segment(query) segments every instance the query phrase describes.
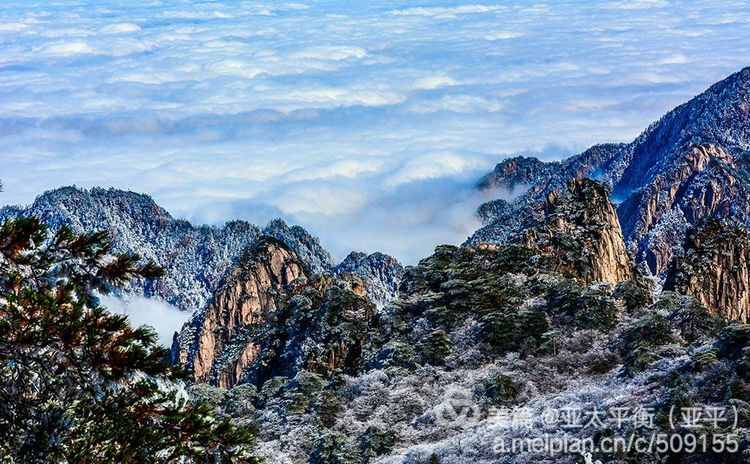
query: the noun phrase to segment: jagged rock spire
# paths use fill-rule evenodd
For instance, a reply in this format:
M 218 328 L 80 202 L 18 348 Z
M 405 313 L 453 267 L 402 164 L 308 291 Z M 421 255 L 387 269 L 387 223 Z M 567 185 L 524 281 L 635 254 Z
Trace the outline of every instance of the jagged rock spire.
M 284 295 L 295 280 L 307 277 L 308 272 L 299 258 L 287 247 L 277 240 L 264 236 L 248 251 L 225 285 L 218 291 L 209 305 L 195 314 L 175 339 L 173 347 L 173 360 L 187 368 L 197 381 L 214 383 L 223 387 L 235 385 L 244 370 L 257 357 L 258 347 L 252 343 L 239 343 L 241 332 L 249 326 L 263 324 L 279 306 Z
M 615 210 L 608 198 L 608 191 L 605 186 L 588 179 L 575 179 L 570 181 L 566 189 L 549 193 L 540 218 L 522 233 L 521 242 L 529 248 L 552 258 L 558 271 L 575 276 L 585 283 L 598 282 L 616 283 L 630 279 L 633 275 L 633 266 L 627 252 Z

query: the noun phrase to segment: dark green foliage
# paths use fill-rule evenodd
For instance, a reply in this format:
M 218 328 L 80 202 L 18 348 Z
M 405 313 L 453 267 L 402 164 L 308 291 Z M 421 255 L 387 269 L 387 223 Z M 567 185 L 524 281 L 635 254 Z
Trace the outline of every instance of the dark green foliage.
M 509 244 L 497 249 L 494 259 L 494 264 L 496 271 L 505 272 L 525 273 L 529 274 L 538 270 L 535 266 L 533 259 L 535 256 L 534 252 L 528 248 L 513 244 Z
M 258 400 L 261 407 L 272 400 L 272 399 L 280 397 L 284 391 L 290 379 L 281 376 L 277 376 L 267 380 L 263 384 L 260 391 Z
M 587 372 L 594 375 L 607 373 L 620 364 L 622 360 L 618 354 L 607 349 L 597 352 L 591 353 L 584 358 L 583 361 L 586 367 Z
M 477 248 L 443 246 L 437 248 L 434 255 L 420 262 L 419 266 L 407 268 L 401 291 L 403 293 L 422 297 L 407 301 L 404 309 L 414 317 L 425 316 L 434 322 L 447 327 L 463 320 L 469 314 L 484 314 L 502 307 L 512 307 L 522 302 L 525 296 L 513 281 L 510 272 L 521 273 L 532 272 L 532 268 L 527 261 L 531 258 L 531 252 L 527 249 L 517 246 Z
M 537 308 L 527 308 L 514 311 L 498 311 L 485 315 L 481 320 L 483 337 L 492 347 L 499 354 L 516 350 L 522 354 L 527 354 L 540 346 L 544 339 L 544 334 L 548 332 L 549 326 L 545 313 Z
M 580 300 L 581 308 L 575 315 L 575 319 L 577 327 L 587 329 L 592 329 L 607 330 L 612 328 L 616 323 L 618 315 L 618 309 L 614 301 L 609 294 L 602 290 L 589 288 L 583 294 Z
M 674 341 L 674 337 L 672 334 L 672 329 L 668 320 L 662 314 L 654 313 L 643 317 L 635 322 L 623 335 L 623 341 L 626 347 L 632 347 L 639 344 L 641 345 L 656 346 L 667 344 Z
M 729 376 L 726 380 L 727 384 L 727 393 L 730 398 L 738 399 L 747 403 L 750 403 L 750 350 L 747 350 L 742 358 L 738 361 L 736 371 L 733 375 Z M 750 426 L 750 408 L 746 411 L 745 426 Z
M 221 405 L 223 410 L 232 417 L 237 418 L 246 418 L 251 416 L 256 410 L 255 406 L 258 396 L 257 388 L 253 385 L 247 384 L 242 384 L 234 387 L 225 393 Z
M 521 308 L 536 290 L 526 283 L 535 266 L 532 251 L 521 246 L 496 246 L 488 245 L 474 248 L 446 246 L 438 247 L 433 256 L 421 261 L 417 267 L 407 268 L 401 291 L 402 295 L 409 295 L 400 301 L 393 316 L 388 320 L 389 336 L 406 336 L 404 343 L 408 346 L 410 333 L 416 321 L 422 318 L 430 323 L 431 334 L 410 342 L 417 345 L 422 361 L 439 365 L 450 352 L 452 333 L 479 322 L 477 335 L 492 348 L 491 353 L 496 355 L 511 351 L 527 354 L 537 349 L 549 327 L 545 313 L 539 308 Z M 377 366 L 392 365 L 410 366 L 408 352 L 392 342 L 374 357 Z
M 605 330 L 612 328 L 617 323 L 618 309 L 615 301 L 604 287 L 583 287 L 573 280 L 567 280 L 557 285 L 551 286 L 546 294 L 548 312 L 557 318 L 564 324 L 571 324 L 577 328 Z
M 665 430 L 672 427 L 669 420 L 670 410 L 673 408 L 678 411 L 682 408 L 689 408 L 695 404 L 690 394 L 690 388 L 688 380 L 677 372 L 672 372 L 667 379 L 662 380 L 666 383 L 667 389 L 666 396 L 659 406 L 657 412 L 655 422 Z
M 334 391 L 326 390 L 318 397 L 316 404 L 316 408 L 319 419 L 322 425 L 327 428 L 333 427 L 339 414 L 343 409 L 342 403 L 340 398 Z
M 657 347 L 675 342 L 676 340 L 672 332 L 672 328 L 668 320 L 658 312 L 643 317 L 631 325 L 623 334 L 620 344 L 620 350 L 623 356 L 627 373 L 631 374 L 642 370 L 659 358 Z
M 203 403 L 213 407 L 219 406 L 222 402 L 227 392 L 225 389 L 205 384 L 195 384 L 188 387 L 187 389 L 190 394 L 190 401 L 199 404 Z
M 417 356 L 415 350 L 411 345 L 397 341 L 386 343 L 376 354 L 372 364 L 376 368 L 399 367 L 409 369 L 414 369 L 417 365 Z
M 160 269 L 151 263 L 142 264 L 137 256 L 128 254 L 113 256 L 107 234 L 97 233 L 77 236 L 64 226 L 52 237 L 36 219 L 21 218 L 6 222 L 0 229 L 0 454 L 16 462 L 174 463 L 192 459 L 211 459 L 217 462 L 254 462 L 250 452 L 253 435 L 250 429 L 235 427 L 228 418 L 217 417 L 212 406 L 205 402 L 186 402 L 171 384 L 182 376 L 168 365 L 168 352 L 157 344 L 155 333 L 147 327 L 131 328 L 125 316 L 111 314 L 99 305 L 93 291 L 104 292 L 135 277 L 152 278 L 160 275 Z
M 396 432 L 392 430 L 385 430 L 371 425 L 360 438 L 360 448 L 363 462 L 368 462 L 373 458 L 384 455 L 392 451 L 395 445 L 397 437 Z
M 714 349 L 709 349 L 707 350 L 702 350 L 694 353 L 692 357 L 693 361 L 693 365 L 696 370 L 701 370 L 706 368 L 712 365 L 718 361 L 718 350 Z
M 294 388 L 302 394 L 308 396 L 316 394 L 322 390 L 326 386 L 326 381 L 319 375 L 313 372 L 301 371 L 297 375 L 291 384 L 290 388 Z
M 325 386 L 325 381 L 320 375 L 310 372 L 302 371 L 297 374 L 294 380 L 285 387 L 285 396 L 289 401 L 288 411 L 293 414 L 300 414 L 305 412 L 310 405 L 311 401 L 322 391 Z
M 446 357 L 448 357 L 452 351 L 452 343 L 447 333 L 442 330 L 436 330 L 425 337 L 420 344 L 419 349 L 422 358 L 426 363 L 434 365 L 444 365 Z
M 374 305 L 366 298 L 353 292 L 350 288 L 328 276 L 318 276 L 307 283 L 302 292 L 289 299 L 286 305 L 274 312 L 265 324 L 253 327 L 252 340 L 260 349 L 259 358 L 245 374 L 247 381 L 258 385 L 275 376 L 294 377 L 302 369 L 327 378 L 339 372 L 354 374 L 360 371 L 366 365 L 365 353 L 371 349 L 370 345 L 379 323 Z
M 613 296 L 623 301 L 625 308 L 628 312 L 632 312 L 638 309 L 647 307 L 653 303 L 653 282 L 641 276 L 636 276 L 635 278 L 619 283 L 616 288 Z
M 488 400 L 493 406 L 502 406 L 512 404 L 518 399 L 523 387 L 507 375 L 497 374 L 487 379 L 482 383 L 480 395 Z
M 746 348 L 750 345 L 750 324 L 732 323 L 720 331 L 716 345 L 719 350 L 719 356 L 729 358 L 742 359 L 747 356 Z
M 357 450 L 345 435 L 335 432 L 328 432 L 319 437 L 315 444 L 315 448 L 309 460 L 309 464 L 358 464 L 361 460 L 358 449 Z
M 722 328 L 726 325 L 726 321 L 718 316 L 711 314 L 709 310 L 692 297 L 680 296 L 678 298 L 680 304 L 669 316 L 670 320 L 684 340 L 689 344 L 704 339 L 715 337 Z
M 658 355 L 654 352 L 653 348 L 645 345 L 636 345 L 631 351 L 624 355 L 624 363 L 627 373 L 631 375 L 642 371 L 658 359 Z

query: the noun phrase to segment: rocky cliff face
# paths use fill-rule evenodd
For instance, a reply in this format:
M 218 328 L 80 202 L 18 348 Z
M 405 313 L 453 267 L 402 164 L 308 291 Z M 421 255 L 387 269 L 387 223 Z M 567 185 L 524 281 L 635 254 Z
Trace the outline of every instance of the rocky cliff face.
M 587 285 L 594 282 L 616 284 L 633 278 L 633 269 L 626 251 L 614 209 L 609 201 L 606 188 L 591 180 L 575 180 L 559 195 L 551 195 L 544 207 L 513 244 L 506 247 L 442 247 L 417 267 L 404 270 L 396 260 L 383 254 L 351 253 L 332 273 L 316 274 L 286 245 L 271 237 L 263 237 L 246 254 L 238 267 L 206 308 L 197 313 L 174 339 L 172 359 L 191 372 L 196 380 L 227 388 L 241 382 L 258 384 L 274 376 L 292 375 L 304 366 L 317 372 L 361 368 L 363 351 L 369 344 L 382 345 L 391 335 L 371 338 L 371 331 L 379 326 L 383 318 L 392 325 L 396 308 L 413 307 L 419 313 L 429 307 L 449 312 L 496 311 L 498 302 L 505 299 L 506 283 L 494 279 L 500 274 L 513 271 L 532 274 L 539 271 L 558 273 Z M 531 323 L 543 324 L 543 316 L 538 315 Z M 433 343 L 420 338 L 413 343 Z M 450 262 L 458 263 L 454 267 L 444 268 Z
M 565 275 L 574 276 L 586 284 L 594 282 L 617 283 L 631 279 L 633 275 L 633 267 L 627 252 L 615 210 L 608 198 L 608 190 L 602 185 L 587 179 L 569 181 L 567 189 L 549 194 L 540 217 L 525 229 L 521 235 L 520 242 L 525 246 L 540 253 L 553 261 L 555 270 Z
M 373 307 L 363 302 L 357 286 L 330 278 L 312 279 L 273 314 L 278 315 L 250 332 L 254 360 L 245 370 L 240 381 L 253 383 L 258 389 L 242 385 L 227 391 L 203 387 L 230 412 L 240 397 L 258 409 L 238 419 L 256 421 L 263 453 L 273 462 L 451 463 L 550 462 L 548 455 L 534 453 L 513 455 L 495 452 L 492 446 L 502 440 L 562 433 L 564 426 L 537 422 L 521 428 L 498 421 L 494 410 L 519 407 L 538 418 L 551 409 L 576 408 L 593 411 L 614 411 L 624 404 L 647 405 L 661 418 L 686 400 L 714 404 L 734 397 L 743 405 L 747 396 L 747 327 L 716 336 L 723 324 L 692 298 L 664 291 L 655 303 L 651 287 L 631 270 L 608 190 L 591 180 L 577 180 L 549 199 L 531 214 L 522 232 L 506 243 L 437 247 L 434 254 L 405 269 L 397 299 L 372 318 Z M 676 455 L 666 459 L 674 463 L 735 462 L 732 457 Z M 567 430 L 572 437 L 597 440 L 597 428 Z M 368 258 L 360 253 L 346 260 L 354 264 Z M 654 421 L 658 432 L 668 429 L 664 421 Z M 551 461 L 576 463 L 573 455 Z
M 239 382 L 260 383 L 275 375 L 285 375 L 305 367 L 324 371 L 338 369 L 357 364 L 363 338 L 358 330 L 366 331 L 375 318 L 375 308 L 367 298 L 366 282 L 349 272 L 340 279 L 330 274 L 317 274 L 289 247 L 275 238 L 264 236 L 244 255 L 239 266 L 207 307 L 196 313 L 175 337 L 172 350 L 172 359 L 192 373 L 195 380 L 227 388 Z
M 660 231 L 678 226 L 683 232 L 689 225 L 696 224 L 705 218 L 750 217 L 750 193 L 744 170 L 745 160 L 736 160 L 723 148 L 711 144 L 688 146 L 668 169 L 632 195 L 619 206 L 620 214 L 623 220 L 623 229 L 630 239 L 639 260 L 646 261 L 655 273 L 663 273 L 683 240 L 674 241 L 673 234 L 664 235 Z M 681 228 L 674 221 L 683 222 Z
M 510 191 L 521 188 L 534 186 L 540 177 L 547 177 L 551 176 L 560 169 L 560 163 L 554 162 L 544 162 L 532 157 L 517 156 L 506 160 L 498 164 L 492 172 L 486 175 L 479 181 L 478 186 L 481 189 L 496 189 L 500 188 Z
M 267 238 L 262 238 L 248 252 L 222 288 L 218 290 L 210 304 L 196 314 L 176 339 L 173 356 L 175 360 L 192 371 L 195 379 L 202 382 L 211 382 L 224 387 L 235 384 L 243 372 L 257 357 L 258 347 L 253 343 L 239 343 L 250 327 L 263 325 L 287 296 L 294 282 L 307 277 L 307 271 L 299 258 L 280 242 Z
M 711 220 L 687 232 L 684 256 L 675 259 L 665 283 L 665 288 L 693 296 L 716 314 L 728 319 L 745 322 L 750 321 L 750 243 L 747 230 L 732 223 Z
M 528 191 L 507 205 L 488 204 L 480 208 L 479 214 L 487 224 L 470 238 L 469 243 L 502 242 L 522 227 L 524 217 L 552 191 L 563 189 L 570 179 L 589 177 L 610 185 L 613 198 L 620 202 L 617 211 L 627 245 L 638 261 L 647 263 L 653 273 L 663 275 L 674 255 L 680 255 L 684 231 L 704 219 L 733 217 L 745 225 L 750 224 L 750 178 L 746 153 L 750 148 L 750 67 L 709 88 L 706 92 L 674 110 L 650 127 L 632 143 L 595 146 L 583 153 L 558 163 L 545 163 L 516 158 L 501 162 L 482 184 L 484 188 L 513 185 L 521 180 L 530 185 Z
M 298 226 L 289 227 L 281 220 L 273 221 L 262 231 L 254 225 L 241 221 L 228 222 L 223 227 L 193 226 L 189 222 L 173 218 L 167 211 L 157 205 L 149 196 L 120 190 L 95 188 L 90 190 L 67 187 L 44 193 L 28 208 L 7 207 L 0 210 L 0 218 L 24 215 L 37 217 L 54 230 L 66 224 L 78 233 L 106 230 L 110 232 L 117 252 L 134 252 L 163 266 L 166 272 L 163 278 L 153 282 L 134 282 L 126 291 L 132 294 L 158 298 L 187 311 L 193 311 L 204 306 L 229 273 L 244 250 L 262 234 L 274 236 L 298 252 L 311 268 L 317 271 L 330 270 L 333 266 L 331 258 L 316 239 Z
M 504 243 L 438 247 L 434 254 L 403 270 L 397 297 L 378 311 L 369 299 L 368 279 L 392 282 L 387 256 L 352 254 L 332 273 L 314 274 L 289 247 L 272 238 L 261 239 L 205 311 L 198 313 L 175 340 L 174 359 L 192 371 L 196 379 L 213 384 L 190 387 L 237 421 L 257 425 L 261 453 L 274 463 L 347 462 L 468 462 L 493 463 L 501 460 L 516 463 L 549 461 L 545 455 L 500 455 L 491 446 L 507 438 L 549 435 L 549 424 L 520 429 L 500 424 L 490 412 L 495 408 L 525 408 L 540 418 L 545 411 L 577 408 L 594 411 L 614 411 L 623 404 L 648 405 L 662 418 L 688 398 L 698 404 L 722 404 L 728 398 L 741 405 L 750 400 L 747 367 L 750 339 L 746 325 L 732 326 L 719 333 L 726 324 L 699 303 L 723 305 L 733 299 L 747 301 L 747 286 L 729 276 L 747 276 L 748 247 L 737 247 L 738 236 L 719 237 L 724 226 L 694 235 L 679 276 L 708 276 L 705 282 L 682 277 L 674 288 L 692 293 L 696 298 L 663 291 L 656 302 L 649 281 L 633 271 L 607 187 L 589 179 L 575 179 L 534 206 L 521 220 L 521 230 Z M 675 463 L 736 462 L 736 456 L 697 455 L 668 457 Z M 569 431 L 578 438 L 596 440 L 596 429 Z M 471 418 L 450 414 L 464 406 L 470 407 Z M 655 431 L 667 432 L 667 425 L 655 420 Z M 721 315 L 734 317 L 740 309 Z M 748 433 L 744 421 L 739 433 Z M 750 449 L 746 439 L 740 449 Z

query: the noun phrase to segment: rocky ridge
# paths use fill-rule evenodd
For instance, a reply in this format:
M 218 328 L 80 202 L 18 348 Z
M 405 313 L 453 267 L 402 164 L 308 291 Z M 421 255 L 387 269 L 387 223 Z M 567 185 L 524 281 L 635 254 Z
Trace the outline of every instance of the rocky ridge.
M 356 318 L 359 324 L 372 327 L 402 319 L 393 315 L 393 308 L 412 307 L 414 295 L 422 295 L 424 288 L 432 288 L 430 300 L 424 305 L 451 308 L 454 315 L 466 311 L 494 311 L 496 302 L 505 298 L 492 289 L 499 282 L 489 281 L 486 288 L 480 285 L 485 277 L 479 270 L 509 272 L 513 270 L 531 273 L 541 270 L 557 273 L 586 285 L 594 283 L 615 285 L 634 277 L 614 210 L 604 187 L 590 180 L 577 180 L 569 183 L 567 190 L 551 196 L 540 215 L 517 239 L 517 244 L 507 246 L 443 247 L 417 267 L 404 269 L 392 258 L 381 254 L 353 253 L 331 273 L 317 274 L 286 245 L 272 237 L 262 237 L 246 254 L 227 282 L 205 309 L 197 313 L 174 340 L 173 360 L 192 372 L 195 380 L 229 388 L 239 382 L 259 382 L 259 370 L 268 369 L 269 361 L 260 362 L 260 358 L 267 355 L 261 347 L 264 333 L 280 331 L 286 335 L 305 329 L 287 326 L 280 330 L 282 308 L 293 312 L 305 307 L 311 314 L 298 316 L 303 319 L 312 317 L 328 304 L 327 299 L 331 289 L 335 288 L 359 302 L 354 312 L 364 316 Z M 429 261 L 466 260 L 470 269 L 451 275 L 421 273 Z M 342 345 L 337 348 L 343 353 L 361 353 L 365 330 L 355 338 L 355 347 Z M 308 294 L 318 294 L 318 304 L 312 304 Z M 342 357 L 340 353 L 328 362 L 330 368 Z M 331 306 L 327 311 L 342 312 L 344 308 Z M 412 341 L 416 347 L 427 342 L 418 339 Z M 423 311 L 421 302 L 413 308 Z M 435 299 L 441 292 L 445 301 Z M 304 296 L 308 301 L 303 304 L 298 301 Z M 378 307 L 383 308 L 380 315 L 374 309 Z M 372 304 L 373 310 L 364 309 Z M 314 338 L 304 343 L 314 343 Z
M 633 278 L 633 267 L 629 259 L 616 213 L 608 198 L 609 191 L 602 185 L 587 179 L 576 179 L 569 182 L 566 189 L 549 193 L 539 219 L 532 219 L 532 223 L 527 225 L 518 239 L 523 245 L 544 257 L 549 261 L 554 261 L 554 270 L 562 274 L 579 278 L 585 284 L 596 282 L 615 284 Z
M 22 215 L 37 217 L 54 230 L 63 225 L 69 226 L 77 233 L 105 230 L 110 232 L 116 252 L 133 252 L 166 268 L 165 277 L 155 282 L 133 282 L 126 293 L 158 298 L 186 311 L 193 311 L 204 306 L 220 286 L 246 248 L 254 243 L 261 235 L 272 236 L 287 244 L 316 272 L 330 271 L 334 266 L 330 254 L 324 250 L 317 239 L 298 226 L 288 226 L 283 220 L 274 220 L 263 229 L 243 221 L 229 221 L 223 227 L 195 226 L 186 221 L 174 218 L 147 195 L 113 189 L 96 188 L 89 190 L 67 187 L 41 194 L 30 207 L 6 207 L 0 210 L 0 219 Z
M 638 261 L 647 263 L 652 272 L 663 277 L 674 255 L 679 254 L 684 231 L 706 218 L 733 218 L 746 225 L 750 224 L 750 178 L 748 174 L 747 153 L 750 148 L 750 67 L 716 84 L 699 96 L 672 111 L 651 126 L 630 144 L 608 144 L 595 146 L 581 154 L 560 162 L 547 163 L 531 158 L 517 157 L 503 161 L 480 184 L 480 188 L 498 188 L 508 191 L 524 183 L 528 190 L 511 202 L 496 200 L 480 208 L 479 214 L 486 224 L 469 239 L 468 243 L 503 242 L 520 228 L 530 206 L 543 201 L 550 192 L 564 188 L 566 182 L 574 178 L 590 177 L 608 185 L 619 203 L 617 211 L 628 248 Z
M 742 462 L 750 453 L 750 328 L 744 324 L 750 304 L 750 252 L 743 199 L 747 142 L 747 91 L 750 74 L 747 69 L 663 118 L 630 145 L 602 145 L 553 166 L 523 158 L 507 161 L 482 183 L 489 188 L 527 189 L 516 201 L 495 201 L 483 210 L 489 223 L 464 246 L 439 246 L 433 255 L 403 270 L 384 256 L 353 254 L 335 269 L 300 230 L 279 224 L 246 248 L 209 303 L 176 335 L 172 356 L 200 382 L 190 388 L 192 395 L 210 399 L 222 413 L 259 429 L 259 451 L 272 461 L 285 464 L 321 463 L 550 463 L 548 455 L 529 452 L 498 453 L 498 440 L 520 437 L 541 437 L 551 432 L 549 423 L 534 422 L 521 430 L 498 421 L 492 410 L 525 406 L 538 418 L 551 407 L 602 411 L 628 404 L 654 410 L 653 432 L 680 433 L 692 430 L 669 428 L 668 416 L 676 407 L 733 406 L 737 414 L 737 453 L 623 453 L 614 457 L 620 462 L 693 464 Z M 665 291 L 658 291 L 627 253 L 666 278 Z M 567 433 L 599 442 L 604 435 L 583 429 Z M 558 463 L 581 462 L 578 454 L 555 457 Z M 707 426 L 700 431 L 712 436 L 728 430 Z M 608 197 L 622 199 L 617 211 Z M 627 425 L 621 434 L 641 432 Z M 472 416 L 460 415 L 469 406 Z M 603 184 L 583 177 L 596 176 Z
M 237 338 L 243 339 L 247 327 L 266 323 L 281 304 L 289 286 L 299 279 L 304 279 L 308 272 L 300 259 L 280 242 L 267 238 L 261 238 L 244 256 L 239 267 L 235 269 L 207 307 L 195 314 L 175 340 L 173 356 L 174 360 L 192 371 L 196 380 L 202 382 L 212 382 L 223 387 L 233 386 L 237 382 L 248 365 L 255 360 L 258 354 L 258 347 L 251 342 L 239 347 Z
M 629 145 L 601 145 L 562 163 L 546 163 L 526 158 L 508 159 L 482 181 L 482 187 L 524 192 L 513 201 L 496 200 L 479 210 L 489 224 L 462 246 L 439 246 L 434 254 L 403 270 L 395 299 L 377 309 L 373 302 L 382 292 L 367 284 L 368 277 L 385 284 L 382 260 L 354 253 L 332 273 L 307 273 L 286 284 L 268 287 L 268 311 L 254 310 L 246 323 L 215 357 L 214 366 L 228 366 L 229 378 L 217 370 L 192 390 L 195 395 L 214 398 L 218 409 L 258 427 L 261 453 L 279 463 L 511 463 L 550 462 L 548 455 L 529 452 L 498 454 L 497 441 L 562 432 L 537 421 L 522 430 L 497 421 L 492 408 L 525 407 L 540 418 L 549 409 L 579 408 L 598 411 L 632 405 L 654 410 L 654 432 L 689 433 L 669 428 L 668 416 L 676 408 L 699 405 L 734 406 L 738 412 L 737 453 L 663 453 L 659 456 L 627 453 L 615 456 L 618 462 L 699 464 L 738 462 L 750 453 L 750 328 L 735 321 L 746 321 L 750 304 L 750 248 L 745 220 L 747 127 L 742 115 L 750 73 L 746 70 L 671 113 Z M 604 435 L 583 429 L 567 433 L 598 442 Z M 230 319 L 211 330 L 201 327 L 199 333 L 223 336 Z M 295 261 L 292 251 L 266 249 L 260 256 L 283 256 Z M 580 463 L 580 456 L 562 455 L 553 462 Z M 654 284 L 651 271 L 667 279 L 663 290 Z M 217 313 L 238 320 L 230 304 Z M 626 426 L 621 434 L 642 432 Z M 706 434 L 721 433 L 723 429 L 706 429 Z M 611 454 L 593 457 L 611 461 Z M 616 209 L 609 198 L 621 199 Z M 245 285 L 259 280 L 246 276 Z M 191 334 L 188 326 L 179 337 Z
M 240 382 L 260 384 L 274 376 L 294 374 L 304 368 L 314 371 L 326 372 L 345 367 L 357 367 L 368 327 L 375 324 L 377 311 L 366 295 L 365 282 L 353 273 L 345 273 L 339 278 L 329 273 L 316 275 L 286 244 L 265 235 L 243 257 L 239 265 L 208 306 L 195 314 L 175 337 L 172 350 L 173 361 L 191 371 L 196 381 L 210 383 L 226 389 Z M 341 335 L 340 324 L 348 326 L 344 338 L 339 340 Z M 363 334 L 355 335 L 353 326 L 359 326 Z

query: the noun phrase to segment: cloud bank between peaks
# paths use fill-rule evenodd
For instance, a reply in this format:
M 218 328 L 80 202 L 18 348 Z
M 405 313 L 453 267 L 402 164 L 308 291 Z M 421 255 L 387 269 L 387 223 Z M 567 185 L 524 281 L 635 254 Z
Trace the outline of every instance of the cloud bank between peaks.
M 278 215 L 310 227 L 339 258 L 352 249 L 389 252 L 410 263 L 429 253 L 436 242 L 461 242 L 477 226 L 473 208 L 486 199 L 473 189 L 474 181 L 495 163 L 515 152 L 538 152 L 547 158 L 560 158 L 599 142 L 629 140 L 659 116 L 747 63 L 750 14 L 744 1 L 673 0 L 524 2 L 518 1 L 464 3 L 447 1 L 407 2 L 194 2 L 183 0 L 124 2 L 65 0 L 58 2 L 12 1 L 4 4 L 0 24 L 0 136 L 3 146 L 2 203 L 27 203 L 44 190 L 68 184 L 112 186 L 149 193 L 171 212 L 201 222 L 219 223 L 240 216 L 262 223 Z

